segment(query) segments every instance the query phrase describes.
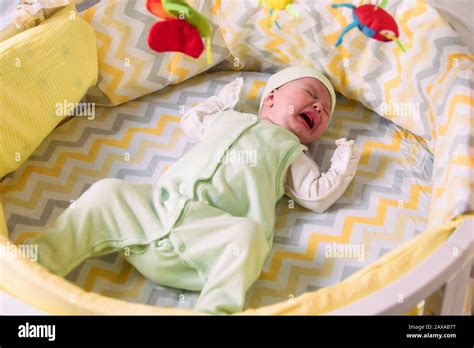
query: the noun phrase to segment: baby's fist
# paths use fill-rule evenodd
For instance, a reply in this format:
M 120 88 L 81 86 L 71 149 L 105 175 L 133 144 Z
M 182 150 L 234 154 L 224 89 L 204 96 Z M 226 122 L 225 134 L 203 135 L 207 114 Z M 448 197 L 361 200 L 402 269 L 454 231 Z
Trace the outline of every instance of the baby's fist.
M 342 138 L 341 138 L 335 141 L 336 145 L 340 145 L 349 144 L 351 146 L 355 145 L 354 144 L 354 140 L 352 140 L 346 141 L 348 140 L 344 137 Z
M 340 173 L 346 173 L 350 168 L 357 164 L 360 158 L 360 154 L 355 145 L 354 139 L 349 141 L 345 138 L 341 138 L 335 141 L 337 147 L 331 159 L 332 165 L 333 168 Z
M 222 88 L 218 94 L 218 96 L 224 104 L 224 108 L 232 108 L 236 105 L 239 100 L 241 90 L 243 86 L 243 79 L 240 77 L 227 84 Z

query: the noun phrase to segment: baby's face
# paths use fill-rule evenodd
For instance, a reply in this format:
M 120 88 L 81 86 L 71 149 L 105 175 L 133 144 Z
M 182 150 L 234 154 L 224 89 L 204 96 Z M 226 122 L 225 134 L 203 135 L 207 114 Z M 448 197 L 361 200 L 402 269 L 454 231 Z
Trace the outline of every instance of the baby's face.
M 331 104 L 331 97 L 327 89 L 322 82 L 314 78 L 306 77 L 291 81 L 270 92 L 264 99 L 261 114 L 261 118 L 286 128 L 295 134 L 299 139 L 302 144 L 308 145 L 322 136 L 328 125 L 330 120 Z

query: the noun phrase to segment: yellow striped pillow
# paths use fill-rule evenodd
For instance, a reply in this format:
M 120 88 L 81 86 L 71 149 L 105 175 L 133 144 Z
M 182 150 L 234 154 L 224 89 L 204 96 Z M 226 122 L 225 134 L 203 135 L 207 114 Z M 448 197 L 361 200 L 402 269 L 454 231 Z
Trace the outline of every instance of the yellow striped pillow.
M 89 88 L 97 82 L 98 70 L 96 38 L 92 27 L 77 14 L 73 4 L 70 4 L 39 25 L 16 35 L 0 43 L 0 178 L 17 169 L 31 154 L 62 119 L 66 117 L 68 113 L 57 112 L 64 105 L 71 105 L 79 102 Z

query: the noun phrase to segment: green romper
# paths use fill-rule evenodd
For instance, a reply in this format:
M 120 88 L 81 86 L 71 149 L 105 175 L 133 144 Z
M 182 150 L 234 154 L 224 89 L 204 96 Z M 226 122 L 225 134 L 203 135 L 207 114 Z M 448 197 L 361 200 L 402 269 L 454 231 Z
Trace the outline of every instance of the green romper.
M 163 173 L 156 184 L 134 184 L 118 179 L 106 179 L 96 182 L 51 225 L 29 242 L 38 245 L 38 262 L 57 275 L 65 276 L 87 258 L 118 251 L 141 273 L 149 279 L 161 285 L 201 292 L 194 308 L 195 311 L 218 314 L 227 314 L 242 311 L 246 292 L 258 278 L 272 245 L 275 220 L 275 205 L 284 193 L 284 176 L 290 165 L 306 147 L 288 130 L 254 115 L 227 110 L 218 113 L 201 141 Z

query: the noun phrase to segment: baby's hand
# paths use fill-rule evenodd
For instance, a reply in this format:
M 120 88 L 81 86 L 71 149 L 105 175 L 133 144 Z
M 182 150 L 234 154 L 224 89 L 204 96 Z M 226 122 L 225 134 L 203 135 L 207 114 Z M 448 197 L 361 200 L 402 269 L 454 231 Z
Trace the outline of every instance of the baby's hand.
M 342 138 L 341 138 L 335 141 L 335 144 L 339 146 L 340 145 L 348 144 L 352 146 L 354 145 L 354 140 L 349 140 L 349 141 L 344 137 Z
M 346 173 L 348 169 L 350 162 L 355 162 L 354 161 L 358 162 L 360 158 L 360 154 L 355 145 L 354 139 L 349 141 L 345 138 L 341 138 L 335 141 L 337 147 L 331 159 L 332 165 L 331 167 L 335 169 L 339 173 Z
M 239 100 L 241 91 L 243 86 L 243 79 L 240 77 L 227 84 L 222 88 L 218 94 L 218 96 L 221 100 L 224 106 L 224 109 L 230 108 L 233 109 Z

